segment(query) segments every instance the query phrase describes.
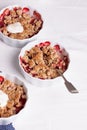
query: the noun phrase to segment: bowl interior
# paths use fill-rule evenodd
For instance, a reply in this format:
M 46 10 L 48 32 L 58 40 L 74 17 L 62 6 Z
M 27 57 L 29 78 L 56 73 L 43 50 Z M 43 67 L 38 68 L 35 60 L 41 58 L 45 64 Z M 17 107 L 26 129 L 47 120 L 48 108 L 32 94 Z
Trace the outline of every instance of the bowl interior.
M 0 73 L 0 76 L 2 76 L 6 79 L 9 80 L 14 83 L 18 85 L 22 85 L 26 94 L 26 101 L 22 109 L 21 108 L 17 114 L 14 114 L 8 117 L 0 117 L 0 123 L 1 125 L 5 125 L 13 122 L 16 118 L 21 116 L 26 108 L 26 107 L 28 100 L 28 90 L 26 84 L 23 82 L 22 81 L 20 78 L 15 75 L 3 73 Z
M 12 5 L 14 6 L 10 6 L 6 7 L 0 11 L 0 25 L 1 23 L 0 28 L 1 32 L 0 30 L 0 36 L 1 38 L 7 45 L 20 48 L 27 44 L 27 43 L 33 41 L 31 40 L 35 40 L 39 32 L 42 30 L 43 26 L 43 19 L 41 13 L 40 13 L 35 9 L 31 8 L 33 7 L 28 6 L 28 8 L 26 5 L 26 7 L 22 5 Z M 30 25 L 28 28 L 27 26 L 27 32 L 26 32 L 25 28 L 23 32 L 19 33 L 15 34 L 17 33 L 11 33 L 7 31 L 7 25 L 10 25 L 10 23 L 6 23 L 6 26 L 4 29 L 4 25 L 2 28 L 2 23 L 3 23 L 5 24 L 3 21 L 4 16 L 5 17 L 9 17 L 9 15 L 4 15 L 6 13 L 4 13 L 7 9 L 11 10 L 15 8 L 15 7 L 17 8 L 22 7 L 20 8 L 27 10 L 25 9 L 29 9 L 29 14 L 31 18 L 31 19 L 31 21 L 29 22 Z M 42 22 L 40 26 L 39 28 L 38 26 L 38 30 L 34 32 L 34 31 L 29 32 L 33 34 L 32 35 L 30 34 L 27 33 L 29 33 L 28 29 L 31 25 L 33 27 L 33 26 L 37 26 L 35 25 L 34 24 L 34 20 L 36 19 L 38 23 L 39 19 L 37 19 L 36 16 L 33 16 L 33 15 L 35 11 L 36 11 L 37 18 L 38 17 L 40 17 L 40 19 Z M 24 29 L 27 25 L 27 22 L 25 22 L 27 19 L 26 16 L 24 22 L 20 22 L 22 23 L 21 24 L 23 27 Z M 13 24 L 16 23 L 15 18 L 14 19 Z M 7 21 L 8 22 L 6 18 L 4 21 Z M 28 35 L 30 35 L 32 36 L 27 37 L 29 36 Z M 36 17 L 35 18 L 32 18 L 32 17 Z M 30 23 L 30 22 L 32 21 L 32 23 Z M 20 37 L 21 35 L 22 39 Z M 19 15 L 18 17 L 20 18 Z M 12 22 L 11 19 L 10 21 Z M 30 30 L 32 29 L 29 29 L 29 31 Z M 13 30 L 15 30 L 14 28 Z M 27 13 L 26 14 L 27 16 Z M 3 18 L 2 17 L 3 15 Z M 18 37 L 15 37 L 16 36 Z
M 32 83 L 32 84 L 36 84 L 38 81 L 38 83 L 41 87 L 41 84 L 44 84 L 45 83 L 47 87 L 47 85 L 49 81 L 51 85 L 51 82 L 56 82 L 54 81 L 60 77 L 58 76 L 54 78 L 50 78 L 46 79 L 40 78 L 33 76 L 29 73 L 26 72 L 21 63 L 21 59 L 20 58 L 24 56 L 25 54 L 26 49 L 28 52 L 31 48 L 32 50 L 32 46 L 33 47 L 40 44 L 40 43 L 44 43 L 44 40 L 38 40 L 36 41 L 35 41 L 26 45 L 26 46 L 22 48 L 20 54 L 19 55 L 19 65 L 21 69 L 23 76 L 24 74 L 25 79 L 26 79 Z M 65 50 L 65 48 L 60 45 L 60 48 L 61 52 L 63 49 L 63 51 L 62 55 L 66 57 L 67 57 L 67 67 L 65 71 L 64 72 L 68 69 L 69 63 L 70 61 L 68 52 Z M 57 45 L 59 45 L 59 44 L 56 43 L 58 42 L 50 41 L 51 42 L 51 46 L 53 47 Z M 46 39 L 45 42 L 48 42 Z M 40 80 L 42 83 L 40 84 Z

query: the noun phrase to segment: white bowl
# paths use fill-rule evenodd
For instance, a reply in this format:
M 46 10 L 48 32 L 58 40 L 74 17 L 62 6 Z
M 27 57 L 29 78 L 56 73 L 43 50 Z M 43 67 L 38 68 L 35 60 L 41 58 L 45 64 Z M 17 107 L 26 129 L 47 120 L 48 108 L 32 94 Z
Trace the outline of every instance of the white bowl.
M 21 118 L 20 117 L 25 113 L 23 112 L 27 110 L 26 109 L 28 101 L 28 91 L 27 87 L 24 82 L 22 82 L 20 78 L 15 75 L 3 73 L 0 73 L 0 76 L 2 76 L 11 81 L 17 84 L 22 85 L 23 85 L 24 88 L 26 93 L 27 99 L 26 103 L 25 104 L 24 108 L 23 108 L 16 114 L 9 117 L 2 117 L 4 118 L 0 117 L 0 125 L 7 125 L 14 122 L 17 117 Z
M 34 39 L 35 41 L 39 32 L 41 32 L 43 28 L 43 24 L 42 26 L 38 33 L 34 35 L 32 37 L 21 40 L 19 39 L 14 39 L 4 35 L 0 30 L 0 37 L 4 43 L 8 44 L 7 45 L 19 48 L 21 48 L 29 42 L 33 41 Z M 21 8 L 25 7 L 25 6 L 19 5 L 11 5 L 13 6 L 8 6 L 4 8 L 0 11 L 0 14 L 2 14 L 5 9 L 10 8 L 8 9 L 13 9 L 15 7 L 23 7 Z M 31 16 L 32 15 L 34 10 L 36 10 L 38 12 L 37 10 L 30 7 L 31 6 L 26 6 L 27 7 L 30 9 Z M 41 17 L 42 21 L 43 21 L 42 15 Z
M 33 85 L 43 87 L 49 86 L 53 86 L 56 81 L 57 83 L 60 79 L 60 76 L 57 77 L 52 79 L 43 79 L 45 80 L 38 78 L 34 77 L 30 74 L 26 72 L 23 68 L 21 64 L 20 57 L 23 57 L 25 53 L 26 50 L 29 50 L 36 45 L 42 42 L 49 41 L 50 41 L 52 46 L 57 44 L 60 45 L 58 43 L 53 41 L 47 40 L 43 40 L 37 41 L 39 40 L 35 41 L 34 41 L 26 45 L 26 46 L 21 49 L 20 53 L 18 59 L 19 57 L 19 65 L 21 69 L 21 71 L 25 79 Z M 66 54 L 64 54 L 68 56 L 68 60 L 69 58 L 69 56 L 66 50 L 65 51 Z M 60 47 L 62 48 L 61 45 Z

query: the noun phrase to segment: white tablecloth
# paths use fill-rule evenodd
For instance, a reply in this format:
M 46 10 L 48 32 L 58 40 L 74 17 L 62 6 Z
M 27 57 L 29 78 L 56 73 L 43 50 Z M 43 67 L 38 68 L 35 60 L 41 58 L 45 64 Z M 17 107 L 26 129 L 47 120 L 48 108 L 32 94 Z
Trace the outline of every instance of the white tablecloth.
M 87 130 L 87 67 L 87 33 L 87 1 L 85 0 L 72 0 L 74 1 L 68 0 L 59 0 L 61 1 L 53 0 L 46 0 L 42 1 L 40 0 L 34 1 L 22 0 L 18 1 L 8 0 L 8 2 L 5 0 L 1 1 L 0 2 L 0 8 L 10 4 L 22 3 L 30 5 L 36 8 L 42 13 L 43 17 L 45 20 L 44 27 L 43 31 L 39 34 L 38 38 L 46 39 L 48 40 L 52 39 L 61 44 L 66 48 L 70 55 L 70 63 L 69 68 L 65 74 L 65 75 L 76 87 L 79 91 L 79 93 L 77 94 L 70 94 L 65 87 L 63 81 L 59 82 L 55 83 L 55 86 L 49 87 L 51 86 L 41 88 L 39 87 L 33 86 L 25 81 L 22 75 L 21 74 L 18 63 L 18 56 L 20 52 L 20 49 L 15 48 L 5 45 L 1 40 L 0 43 L 0 70 L 9 73 L 15 74 L 19 76 L 20 76 L 20 78 L 26 82 L 29 89 L 29 104 L 25 113 L 22 117 L 17 119 L 13 124 L 16 130 L 25 130 L 23 129 L 30 130 L 83 130 Z
M 36 0 L 38 1 L 32 0 L 0 0 L 0 8 L 7 6 L 9 3 L 9 5 L 12 4 L 22 4 L 20 3 L 25 4 L 29 4 L 30 6 L 30 4 L 35 6 L 39 5 L 39 4 L 44 6 L 48 5 L 52 5 L 50 4 L 55 5 L 58 7 L 87 7 L 87 1 L 85 0 L 42 0 L 44 1 L 40 0 Z

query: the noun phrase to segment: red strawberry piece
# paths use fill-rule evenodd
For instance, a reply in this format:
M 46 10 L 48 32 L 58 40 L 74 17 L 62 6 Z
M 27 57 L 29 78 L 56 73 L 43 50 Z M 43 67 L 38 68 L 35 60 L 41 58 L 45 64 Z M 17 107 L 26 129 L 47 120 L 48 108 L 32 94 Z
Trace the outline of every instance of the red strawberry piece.
M 25 13 L 29 12 L 29 8 L 25 7 L 24 7 L 22 11 L 24 13 Z
M 40 42 L 39 47 L 48 46 L 51 44 L 49 41 L 45 41 L 47 42 L 41 43 Z
M 20 58 L 21 63 L 25 64 L 26 65 L 27 64 L 25 60 L 21 57 Z
M 54 46 L 55 50 L 58 51 L 60 50 L 60 46 L 58 44 Z
M 39 43 L 39 47 L 43 47 L 44 45 L 44 43 Z
M 30 24 L 34 24 L 35 18 L 32 18 L 30 22 Z
M 31 68 L 30 70 L 29 66 L 27 66 L 24 68 L 27 73 L 30 73 Z
M 4 77 L 2 76 L 0 76 L 0 82 L 1 84 L 4 80 Z
M 46 46 L 49 46 L 51 43 L 48 41 L 44 42 L 45 47 Z
M 8 8 L 4 10 L 3 15 L 6 16 L 10 14 L 10 10 Z
M 3 27 L 4 26 L 4 22 L 2 21 L 0 21 L 0 27 Z
M 33 73 L 32 75 L 33 77 L 37 76 L 37 74 Z
M 4 15 L 2 13 L 0 16 L 0 21 L 3 21 Z
M 13 10 L 16 11 L 19 9 L 23 9 L 20 7 L 14 7 Z
M 63 68 L 63 60 L 61 60 L 60 64 L 59 62 L 59 67 L 62 68 Z
M 0 27 L 3 27 L 4 25 L 3 19 L 4 17 L 2 13 L 0 16 Z
M 39 20 L 40 18 L 41 20 L 41 15 L 36 11 L 34 11 L 33 14 L 35 17 L 36 18 Z
M 14 11 L 18 10 L 18 7 L 14 7 L 13 9 Z

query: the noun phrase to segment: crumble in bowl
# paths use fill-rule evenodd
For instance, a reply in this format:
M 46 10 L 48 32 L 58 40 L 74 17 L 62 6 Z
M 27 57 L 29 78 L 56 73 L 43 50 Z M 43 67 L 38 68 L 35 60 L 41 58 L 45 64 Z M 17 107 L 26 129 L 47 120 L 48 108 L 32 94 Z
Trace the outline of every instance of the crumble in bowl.
M 7 7 L 4 9 L 0 11 L 0 32 L 2 39 L 6 42 L 7 39 L 7 42 L 10 42 L 10 41 L 10 40 L 14 40 L 15 41 L 11 41 L 12 42 L 17 42 L 17 44 L 21 42 L 21 44 L 24 42 L 27 42 L 28 41 L 38 34 L 41 29 L 42 29 L 43 23 L 42 17 L 40 13 L 36 10 L 31 8 L 32 7 L 27 7 L 19 6 L 13 5 L 15 6 L 11 6 Z M 6 39 L 5 41 L 4 38 L 6 38 Z M 8 43 L 10 44 L 11 44 L 13 43 Z M 10 45 L 13 46 L 15 45 Z M 22 45 L 19 45 L 21 46 L 22 46 Z
M 8 122 L 10 117 L 12 117 L 10 118 L 14 117 L 23 110 L 26 104 L 27 100 L 27 92 L 25 86 L 22 84 L 19 83 L 23 83 L 16 77 L 12 77 L 12 76 L 10 77 L 7 73 L 6 75 L 2 74 L 0 74 L 0 122 L 3 122 L 6 118 L 6 122 L 8 117 Z M 12 81 L 13 80 L 15 81 Z
M 48 82 L 53 80 L 59 77 L 60 76 L 58 72 L 58 68 L 63 74 L 67 69 L 69 64 L 69 56 L 64 47 L 63 49 L 59 44 L 50 42 L 51 41 L 45 41 L 43 42 L 33 42 L 30 46 L 28 45 L 21 50 L 19 57 L 19 64 L 23 73 L 24 77 L 34 84 L 35 80 L 44 81 L 42 82 L 48 81 Z M 35 79 L 33 81 L 33 83 L 31 79 Z M 29 78 L 30 76 L 30 80 Z M 40 83 L 39 85 L 41 85 Z

